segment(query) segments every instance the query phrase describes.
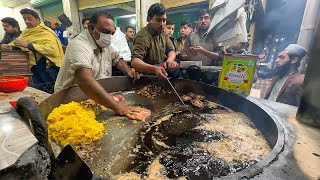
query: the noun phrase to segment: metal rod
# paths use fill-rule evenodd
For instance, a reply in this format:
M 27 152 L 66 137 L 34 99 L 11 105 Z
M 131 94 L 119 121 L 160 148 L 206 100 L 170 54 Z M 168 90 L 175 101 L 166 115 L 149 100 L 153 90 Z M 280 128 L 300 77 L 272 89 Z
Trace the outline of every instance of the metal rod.
M 169 79 L 170 78 L 166 78 L 168 82 L 178 97 L 183 105 L 185 105 L 185 104 L 179 95 L 176 90 L 173 86 Z

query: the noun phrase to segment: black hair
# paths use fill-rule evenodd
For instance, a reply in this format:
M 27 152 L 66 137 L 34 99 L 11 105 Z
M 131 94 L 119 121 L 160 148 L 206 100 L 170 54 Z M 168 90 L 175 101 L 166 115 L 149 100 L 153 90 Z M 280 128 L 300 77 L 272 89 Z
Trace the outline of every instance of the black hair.
M 127 32 L 129 28 L 132 28 L 135 32 L 135 28 L 131 27 L 133 26 L 128 26 L 125 28 L 125 32 Z
M 20 14 L 24 15 L 22 14 L 26 14 L 31 15 L 37 19 L 41 19 L 40 18 L 39 16 L 38 13 L 31 9 L 25 8 L 21 10 L 20 13 Z
M 293 60 L 296 56 L 298 59 L 298 60 L 295 65 L 297 65 L 294 67 L 298 68 L 300 65 L 301 61 L 303 57 L 301 57 L 295 53 L 294 53 L 290 51 L 288 51 L 289 60 Z
M 107 18 L 112 20 L 113 22 L 114 20 L 113 16 L 108 13 L 104 11 L 100 11 L 95 13 L 91 16 L 90 20 L 90 24 L 92 25 L 96 25 L 99 17 L 101 16 L 105 16 Z
M 3 23 L 7 23 L 13 27 L 17 27 L 20 31 L 20 28 L 18 23 L 14 18 L 8 17 L 6 17 L 1 20 Z
M 156 15 L 157 16 L 161 16 L 165 14 L 166 14 L 167 10 L 166 9 L 163 5 L 159 3 L 154 3 L 156 4 L 152 4 L 149 9 L 148 12 L 147 21 L 149 21 L 152 17 Z
M 198 29 L 199 28 L 199 24 L 198 21 L 196 21 L 192 23 L 192 27 Z
M 175 25 L 175 22 L 173 20 L 169 19 L 166 20 L 166 25 Z
M 211 16 L 210 11 L 209 9 L 201 9 L 198 14 L 197 16 L 197 20 L 200 16 L 204 15 L 208 13 L 209 15 L 210 16 Z
M 82 24 L 83 26 L 86 21 L 90 21 L 90 17 L 86 17 L 82 19 Z
M 191 25 L 193 24 L 188 21 L 182 21 L 180 25 L 180 27 L 187 25 L 188 27 L 192 28 L 193 26 Z

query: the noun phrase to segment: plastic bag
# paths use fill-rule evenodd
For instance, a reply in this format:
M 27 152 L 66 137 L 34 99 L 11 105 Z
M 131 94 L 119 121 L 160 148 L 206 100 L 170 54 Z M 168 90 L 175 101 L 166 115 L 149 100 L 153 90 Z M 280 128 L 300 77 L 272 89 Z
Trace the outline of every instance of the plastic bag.
M 131 61 L 131 52 L 127 43 L 127 41 L 124 33 L 122 33 L 119 27 L 117 27 L 115 33 L 112 38 L 111 43 L 111 45 L 119 54 L 125 61 Z

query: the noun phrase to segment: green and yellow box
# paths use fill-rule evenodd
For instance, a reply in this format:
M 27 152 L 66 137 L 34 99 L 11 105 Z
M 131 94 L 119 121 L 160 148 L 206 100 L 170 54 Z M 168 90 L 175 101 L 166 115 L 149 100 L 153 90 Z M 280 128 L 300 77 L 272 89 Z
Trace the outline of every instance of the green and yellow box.
M 226 54 L 224 58 L 223 64 L 220 76 L 219 84 L 219 88 L 221 88 L 238 94 L 244 96 L 248 96 L 250 92 L 254 77 L 254 75 L 256 67 L 257 60 L 257 56 L 251 55 Z

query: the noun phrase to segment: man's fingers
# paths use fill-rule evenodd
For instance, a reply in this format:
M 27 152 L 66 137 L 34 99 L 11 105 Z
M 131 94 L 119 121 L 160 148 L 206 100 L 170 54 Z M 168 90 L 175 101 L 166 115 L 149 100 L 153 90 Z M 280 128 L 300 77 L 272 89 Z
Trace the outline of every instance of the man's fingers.
M 168 75 L 165 69 L 163 68 L 161 68 L 161 73 L 162 71 L 163 75 L 168 76 Z M 165 76 L 165 78 L 166 78 L 166 77 Z

